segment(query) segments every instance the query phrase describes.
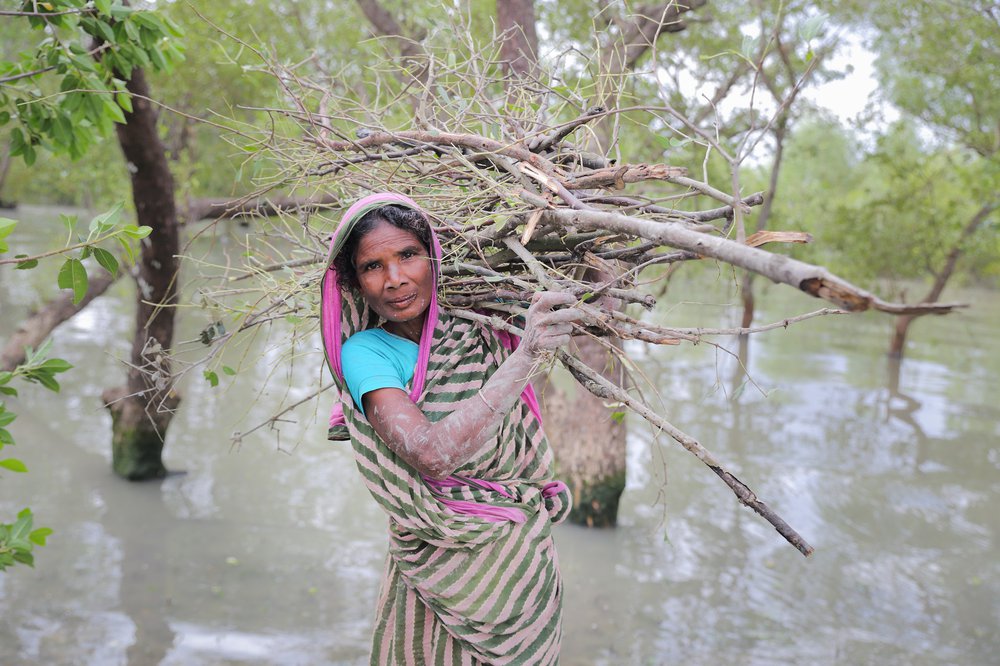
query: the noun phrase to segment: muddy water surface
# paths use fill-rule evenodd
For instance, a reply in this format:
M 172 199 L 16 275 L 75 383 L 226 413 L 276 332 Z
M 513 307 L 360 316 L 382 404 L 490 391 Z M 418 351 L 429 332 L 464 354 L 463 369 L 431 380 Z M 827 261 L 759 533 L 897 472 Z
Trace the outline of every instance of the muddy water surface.
M 635 420 L 629 442 L 629 482 L 618 530 L 591 531 L 565 526 L 556 530 L 566 587 L 564 664 L 990 664 L 1000 648 L 1000 566 L 998 558 L 1000 467 L 1000 295 L 967 289 L 947 296 L 978 303 L 970 312 L 916 323 L 909 358 L 896 377 L 883 355 L 890 322 L 881 316 L 821 318 L 753 338 L 745 374 L 729 353 L 712 346 L 629 350 L 673 423 L 699 439 L 816 547 L 807 561 L 760 519 L 739 506 L 728 489 L 688 453 Z M 226 357 L 239 374 L 212 389 L 196 369 L 182 387 L 184 402 L 170 430 L 164 459 L 170 469 L 184 472 L 150 484 L 127 484 L 110 474 L 109 418 L 98 402 L 102 388 L 121 382 L 131 332 L 131 287 L 123 281 L 55 334 L 55 349 L 74 364 L 58 396 L 27 386 L 10 405 L 20 416 L 11 428 L 30 474 L 0 476 L 0 515 L 7 517 L 29 504 L 40 523 L 56 529 L 33 569 L 19 567 L 0 575 L 0 664 L 185 665 L 366 663 L 372 612 L 386 546 L 384 517 L 362 487 L 347 446 L 325 442 L 323 423 L 330 399 L 315 400 L 288 414 L 278 431 L 263 428 L 234 445 L 233 432 L 246 430 L 325 383 L 315 336 L 303 341 L 293 362 L 281 356 L 277 345 L 288 332 L 277 328 Z M 733 325 L 736 298 L 711 280 L 675 284 L 661 300 L 658 320 L 683 325 Z M 6 337 L 27 310 L 51 293 L 52 275 L 1 268 L 0 273 L 0 338 Z M 809 311 L 822 305 L 780 286 L 763 292 L 761 322 Z M 54 209 L 29 208 L 16 213 L 39 231 L 19 236 L 19 251 L 43 250 Z M 194 340 L 212 315 L 185 309 L 179 340 Z M 228 246 L 222 231 L 201 241 L 222 252 Z

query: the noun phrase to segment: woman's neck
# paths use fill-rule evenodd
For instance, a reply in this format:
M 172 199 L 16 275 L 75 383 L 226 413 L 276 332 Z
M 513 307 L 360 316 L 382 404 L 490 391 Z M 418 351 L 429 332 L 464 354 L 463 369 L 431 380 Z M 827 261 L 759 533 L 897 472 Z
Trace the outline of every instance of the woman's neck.
M 425 312 L 424 315 L 405 322 L 397 322 L 387 321 L 382 324 L 382 328 L 388 332 L 403 338 L 408 339 L 416 343 L 419 343 L 426 314 Z

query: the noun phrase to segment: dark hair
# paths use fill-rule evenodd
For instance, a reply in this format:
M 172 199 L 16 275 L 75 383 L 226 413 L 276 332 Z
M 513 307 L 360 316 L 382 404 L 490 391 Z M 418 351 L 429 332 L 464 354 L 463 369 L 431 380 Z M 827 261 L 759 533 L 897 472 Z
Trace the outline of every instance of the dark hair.
M 382 221 L 400 229 L 414 233 L 428 252 L 431 245 L 430 229 L 427 220 L 421 212 L 409 207 L 393 204 L 387 204 L 364 214 L 355 225 L 340 251 L 334 258 L 333 265 L 337 273 L 338 284 L 343 289 L 355 289 L 360 287 L 357 276 L 354 261 L 361 239 Z

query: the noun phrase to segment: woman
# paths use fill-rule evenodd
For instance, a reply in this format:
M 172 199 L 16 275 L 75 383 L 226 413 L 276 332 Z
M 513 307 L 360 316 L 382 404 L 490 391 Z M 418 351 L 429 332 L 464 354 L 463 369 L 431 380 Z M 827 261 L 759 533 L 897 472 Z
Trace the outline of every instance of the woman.
M 359 469 L 371 494 L 389 515 L 390 547 L 377 610 L 371 660 L 372 664 L 551 664 L 557 662 L 561 633 L 561 585 L 550 527 L 564 518 L 570 503 L 566 485 L 551 479 L 552 454 L 541 430 L 538 409 L 528 381 L 540 352 L 567 344 L 576 310 L 555 308 L 575 301 L 569 294 L 537 294 L 527 314 L 524 339 L 518 345 L 511 336 L 444 313 L 438 309 L 436 287 L 441 248 L 425 216 L 411 199 L 391 193 L 362 198 L 346 212 L 332 240 L 322 299 L 323 336 L 328 362 L 341 390 L 341 403 L 331 419 L 331 438 L 350 437 Z

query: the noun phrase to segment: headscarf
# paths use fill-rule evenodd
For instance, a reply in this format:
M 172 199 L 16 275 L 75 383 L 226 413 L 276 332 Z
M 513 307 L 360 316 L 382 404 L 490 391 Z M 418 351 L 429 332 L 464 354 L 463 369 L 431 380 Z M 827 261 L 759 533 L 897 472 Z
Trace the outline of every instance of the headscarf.
M 346 242 L 358 221 L 371 210 L 392 204 L 403 206 L 420 212 L 427 221 L 426 215 L 413 200 L 406 196 L 386 192 L 367 196 L 359 200 L 346 211 L 332 237 L 326 263 L 327 269 L 322 280 L 321 317 L 322 336 L 328 365 L 341 393 L 346 391 L 341 363 L 341 352 L 343 343 L 351 335 L 367 327 L 371 314 L 359 294 L 352 294 L 346 312 L 351 315 L 344 321 L 345 306 L 338 283 L 338 276 L 333 261 Z M 441 253 L 441 246 L 428 220 L 431 241 L 430 254 L 434 279 L 430 302 L 425 319 L 418 350 L 418 360 L 411 385 L 410 398 L 415 401 L 419 396 L 424 384 L 430 348 L 438 313 L 437 286 Z M 342 404 L 337 401 L 332 410 L 329 425 L 329 439 L 336 440 L 348 439 Z

